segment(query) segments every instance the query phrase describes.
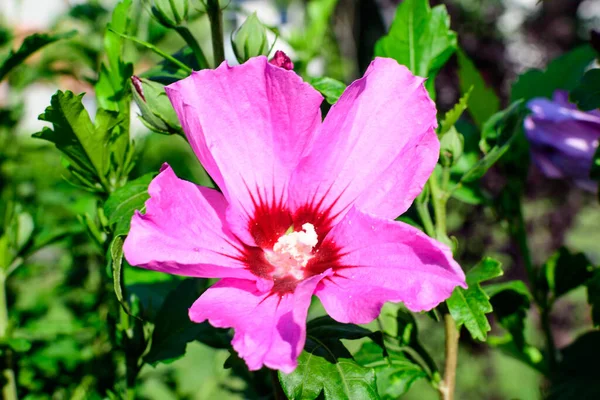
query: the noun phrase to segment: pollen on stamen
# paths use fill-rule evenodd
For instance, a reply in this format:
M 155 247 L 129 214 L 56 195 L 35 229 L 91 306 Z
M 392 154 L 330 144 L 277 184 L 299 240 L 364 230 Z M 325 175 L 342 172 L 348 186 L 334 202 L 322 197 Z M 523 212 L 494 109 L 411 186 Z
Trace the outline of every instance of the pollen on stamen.
M 302 226 L 302 231 L 296 231 L 285 234 L 278 238 L 277 242 L 273 245 L 273 252 L 265 251 L 265 257 L 274 267 L 273 277 L 276 278 L 290 275 L 299 280 L 304 279 L 304 269 L 309 261 L 314 257 L 313 248 L 318 244 L 318 237 L 314 226 L 310 223 L 304 223 Z

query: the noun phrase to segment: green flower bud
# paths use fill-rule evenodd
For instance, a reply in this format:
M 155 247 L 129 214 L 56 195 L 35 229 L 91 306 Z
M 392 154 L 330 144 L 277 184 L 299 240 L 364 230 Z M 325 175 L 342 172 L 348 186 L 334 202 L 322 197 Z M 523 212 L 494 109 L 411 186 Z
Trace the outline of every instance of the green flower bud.
M 463 135 L 456 130 L 453 125 L 440 139 L 440 157 L 442 165 L 449 166 L 454 165 L 462 155 L 464 147 L 464 139 Z
M 131 78 L 133 89 L 133 97 L 141 112 L 140 119 L 147 128 L 156 132 L 166 134 L 181 134 L 182 132 L 177 116 L 168 98 L 164 89 L 164 85 L 142 78 L 133 75 Z
M 246 19 L 246 21 L 232 35 L 231 43 L 236 57 L 239 62 L 242 63 L 253 57 L 261 55 L 267 55 L 269 51 L 269 46 L 266 33 L 266 28 L 260 21 L 255 12 Z
M 174 28 L 180 26 L 183 22 L 187 20 L 189 8 L 188 0 L 154 0 L 151 9 L 152 14 L 157 21 L 162 25 L 168 28 Z

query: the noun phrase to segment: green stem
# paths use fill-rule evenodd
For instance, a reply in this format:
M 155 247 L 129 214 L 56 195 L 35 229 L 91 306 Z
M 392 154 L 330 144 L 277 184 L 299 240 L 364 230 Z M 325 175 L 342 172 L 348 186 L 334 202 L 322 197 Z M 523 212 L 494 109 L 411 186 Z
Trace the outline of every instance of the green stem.
M 544 307 L 540 307 L 540 312 L 541 324 L 542 330 L 544 334 L 546 343 L 546 351 L 548 355 L 548 371 L 552 377 L 557 364 L 556 353 L 556 348 L 551 328 L 550 317 L 550 306 Z
M 2 387 L 2 398 L 6 400 L 18 400 L 17 392 L 15 374 L 12 368 L 12 363 L 13 351 L 9 348 L 5 348 L 2 363 L 2 376 L 4 383 Z M 6 275 L 4 272 L 0 272 L 0 339 L 7 340 L 9 332 L 8 325 L 8 312 L 6 294 Z
M 421 195 L 415 200 L 415 206 L 421 220 L 424 230 L 427 235 L 431 237 L 435 237 L 435 230 L 434 226 L 433 221 L 429 212 L 427 196 Z
M 446 207 L 447 199 L 443 191 L 441 191 L 438 184 L 437 175 L 434 170 L 434 172 L 428 182 L 431 193 L 432 203 L 435 216 L 435 238 L 447 244 L 446 221 Z
M 445 361 L 444 378 L 438 388 L 441 400 L 453 400 L 454 398 L 456 375 L 458 356 L 458 349 L 460 333 L 452 316 L 448 313 L 444 315 L 444 321 L 446 334 L 445 353 Z
M 206 5 L 206 10 L 209 18 L 211 29 L 211 34 L 215 67 L 219 66 L 225 59 L 224 50 L 224 39 L 223 30 L 222 11 L 219 4 L 219 0 L 207 0 Z
M 175 28 L 177 32 L 185 41 L 190 47 L 194 54 L 200 70 L 209 68 L 208 62 L 199 44 L 191 32 L 187 27 L 183 26 L 179 26 Z

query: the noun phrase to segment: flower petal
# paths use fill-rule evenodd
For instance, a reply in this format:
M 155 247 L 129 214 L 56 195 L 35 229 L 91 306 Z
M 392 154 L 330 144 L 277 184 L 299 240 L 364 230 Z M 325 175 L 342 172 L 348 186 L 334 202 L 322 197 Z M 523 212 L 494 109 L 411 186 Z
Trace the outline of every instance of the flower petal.
M 323 97 L 293 72 L 268 64 L 266 57 L 256 57 L 239 66 L 231 67 L 224 63 L 216 69 L 195 72 L 189 77 L 168 86 L 166 90 L 176 111 L 191 145 L 204 167 L 222 190 L 232 209 L 230 222 L 235 233 L 249 245 L 256 244 L 248 232 L 249 221 L 259 203 L 287 203 L 287 186 L 292 172 L 321 122 L 319 107 Z
M 145 202 L 146 214 L 137 213 L 132 218 L 130 231 L 124 243 L 124 254 L 130 264 L 157 271 L 195 277 L 232 277 L 249 278 L 253 276 L 238 259 L 241 254 L 242 245 L 229 230 L 224 219 L 227 204 L 222 194 L 215 190 L 199 186 L 177 178 L 172 169 L 165 165 L 160 173 L 150 184 L 148 191 L 151 197 Z
M 293 292 L 280 295 L 258 290 L 254 281 L 235 279 L 223 279 L 207 290 L 192 306 L 189 311 L 190 319 L 199 323 L 207 320 L 215 327 L 236 329 L 232 343 L 233 347 L 246 362 L 250 370 L 257 370 L 264 366 L 289 373 L 297 367 L 297 359 L 304 346 L 306 335 L 306 318 L 312 295 L 319 281 L 325 275 L 318 275 L 301 282 Z
M 324 198 L 324 209 L 333 205 L 330 213 L 338 218 L 354 204 L 362 210 L 385 218 L 394 218 L 406 211 L 425 183 L 434 168 L 439 156 L 439 142 L 433 129 L 437 126 L 435 106 L 423 85 L 424 79 L 413 75 L 409 70 L 392 59 L 375 58 L 363 77 L 351 84 L 329 112 L 317 136 L 307 157 L 303 159 L 292 177 L 290 197 L 298 209 L 308 201 L 319 201 Z
M 343 267 L 335 270 L 335 274 L 321 281 L 316 292 L 330 316 L 340 322 L 349 323 L 368 323 L 379 315 L 382 306 L 386 301 L 403 302 L 410 311 L 430 310 L 441 302 L 449 297 L 456 286 L 466 287 L 464 274 L 460 267 L 452 258 L 451 252 L 448 247 L 430 238 L 417 229 L 401 222 L 384 220 L 361 212 L 353 207 L 339 224 L 335 226 L 325 239 L 340 247 L 341 254 L 339 262 Z

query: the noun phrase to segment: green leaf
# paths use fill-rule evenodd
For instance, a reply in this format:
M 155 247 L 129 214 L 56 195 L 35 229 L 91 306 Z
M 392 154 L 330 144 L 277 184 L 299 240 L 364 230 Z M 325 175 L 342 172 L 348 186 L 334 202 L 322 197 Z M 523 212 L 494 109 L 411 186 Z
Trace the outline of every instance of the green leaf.
M 290 374 L 279 373 L 279 379 L 286 396 L 291 400 L 309 400 L 316 399 L 323 392 L 325 399 L 379 399 L 376 386 L 375 371 L 371 368 L 366 368 L 356 363 L 340 339 L 356 339 L 372 335 L 372 331 L 353 325 L 346 325 L 338 323 L 327 317 L 322 317 L 309 322 L 307 326 L 307 335 L 305 348 L 298 358 L 298 367 Z
M 595 270 L 592 278 L 588 280 L 587 285 L 587 291 L 588 303 L 591 307 L 591 311 L 592 321 L 595 327 L 600 326 L 600 270 Z
M 326 77 L 321 77 L 319 78 L 311 78 L 309 82 L 318 91 L 325 96 L 326 101 L 330 104 L 336 103 L 339 98 L 342 94 L 346 88 L 345 84 L 339 81 L 332 78 Z
M 149 198 L 148 187 L 155 174 L 149 173 L 134 180 L 130 181 L 122 187 L 114 191 L 108 198 L 104 204 L 104 212 L 110 225 L 116 225 L 114 229 L 114 235 L 128 234 L 131 218 L 136 210 L 143 210 L 145 201 Z
M 500 108 L 500 100 L 492 88 L 488 87 L 483 78 L 473 63 L 460 48 L 457 53 L 458 57 L 458 73 L 461 92 L 463 96 L 470 91 L 468 106 L 469 112 L 478 127 L 482 128 L 487 120 L 494 114 L 498 112 Z
M 558 365 L 557 370 L 553 377 L 551 386 L 546 399 L 551 400 L 594 399 L 600 398 L 600 382 L 598 379 L 597 367 L 600 356 L 600 331 L 595 330 L 586 333 L 579 337 L 571 344 L 561 351 L 561 360 Z
M 392 400 L 404 395 L 417 380 L 427 378 L 427 373 L 419 366 L 399 352 L 390 352 L 386 357 L 383 352 L 382 348 L 373 342 L 368 342 L 363 344 L 358 352 L 354 356 L 358 363 L 365 367 L 371 368 L 375 369 L 377 387 L 377 391 L 380 397 L 385 400 Z
M 438 71 L 447 61 L 457 48 L 457 35 L 450 28 L 450 18 L 445 7 L 442 4 L 430 9 L 428 0 L 406 0 L 399 5 L 389 32 L 375 44 L 375 56 L 390 57 L 396 59 L 399 63 L 405 65 L 416 75 L 429 77 L 431 83 L 427 85 L 431 96 L 434 97 L 433 82 Z
M 54 130 L 46 127 L 40 132 L 33 134 L 34 137 L 52 142 L 66 157 L 69 162 L 68 168 L 77 183 L 91 190 L 108 190 L 109 186 L 107 179 L 109 168 L 109 158 L 107 152 L 112 131 L 119 121 L 116 113 L 102 110 L 98 110 L 96 127 L 92 122 L 82 103 L 83 94 L 76 96 L 70 91 L 64 92 L 58 91 L 51 97 L 51 105 L 39 116 L 40 120 L 52 123 Z
M 554 91 L 560 89 L 569 91 L 578 86 L 583 75 L 588 66 L 592 63 L 596 55 L 595 51 L 588 45 L 583 45 L 555 59 L 548 64 L 547 68 L 543 71 L 535 69 L 530 70 L 519 76 L 512 86 L 511 95 L 511 102 L 521 99 L 526 101 L 536 97 L 541 97 L 552 98 Z
M 466 278 L 468 289 L 457 287 L 446 302 L 452 316 L 456 321 L 458 326 L 464 325 L 469 331 L 474 339 L 485 341 L 487 337 L 487 333 L 491 328 L 485 315 L 493 311 L 491 303 L 490 305 L 489 297 L 481 287 L 480 283 L 497 277 L 502 275 L 501 263 L 491 258 L 485 258 L 466 274 Z
M 458 132 L 454 126 L 452 126 L 449 131 L 444 134 L 440 139 L 440 160 L 442 165 L 449 167 L 453 165 L 459 160 L 462 155 L 464 147 L 464 137 Z
M 570 94 L 570 100 L 577 104 L 580 109 L 586 111 L 592 110 L 600 108 L 600 69 L 597 68 L 587 71 L 584 75 L 580 83 Z
M 123 307 L 126 312 L 130 312 L 128 304 L 124 298 L 123 267 L 123 252 L 124 236 L 120 235 L 114 236 L 114 238 L 110 246 L 110 258 L 113 283 L 113 288 L 118 301 Z
M 184 355 L 188 343 L 194 340 L 200 340 L 214 347 L 221 348 L 227 347 L 230 338 L 226 330 L 214 328 L 206 322 L 199 324 L 193 322 L 189 319 L 188 310 L 206 288 L 206 281 L 198 279 L 185 279 L 167 296 L 156 317 L 150 350 L 144 357 L 144 361 L 155 366 L 159 363 L 171 363 Z
M 479 145 L 486 154 L 470 169 L 462 176 L 460 182 L 472 182 L 482 177 L 492 165 L 493 165 L 504 155 L 518 136 L 522 131 L 522 124 L 525 114 L 525 109 L 522 102 L 518 102 L 513 104 L 507 109 L 493 115 L 485 124 L 482 131 L 482 139 Z
M 463 113 L 467 108 L 469 99 L 474 87 L 475 86 L 471 86 L 462 96 L 452 109 L 445 114 L 443 119 L 440 124 L 438 135 L 441 137 L 453 127 Z
M 76 30 L 64 33 L 56 34 L 36 33 L 25 38 L 18 50 L 14 51 L 11 50 L 7 56 L 2 60 L 0 62 L 0 81 L 2 81 L 7 74 L 14 68 L 20 64 L 32 54 L 43 47 L 59 40 L 71 38 L 76 34 Z
M 542 269 L 543 277 L 543 282 L 549 291 L 551 301 L 556 299 L 576 288 L 586 283 L 593 275 L 593 266 L 583 253 L 572 253 L 563 246 L 547 260 Z

